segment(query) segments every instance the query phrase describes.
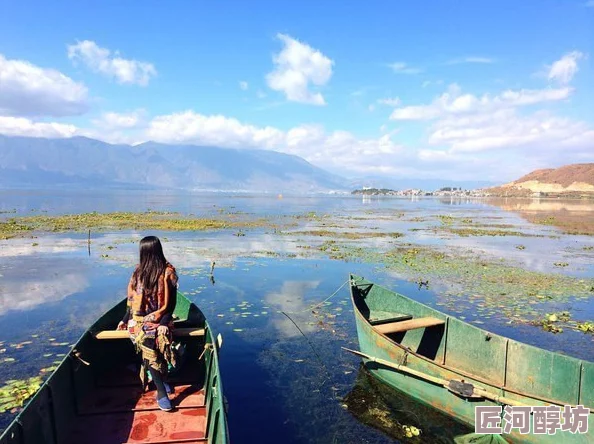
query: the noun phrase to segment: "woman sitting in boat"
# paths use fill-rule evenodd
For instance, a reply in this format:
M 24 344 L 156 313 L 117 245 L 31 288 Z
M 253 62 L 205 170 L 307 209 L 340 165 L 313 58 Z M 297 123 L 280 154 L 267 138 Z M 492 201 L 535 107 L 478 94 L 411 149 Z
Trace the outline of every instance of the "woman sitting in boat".
M 161 243 L 156 236 L 147 236 L 140 241 L 140 260 L 131 277 L 128 287 L 128 299 L 126 315 L 118 325 L 118 329 L 128 329 L 131 339 L 142 356 L 141 372 L 140 377 L 145 390 L 148 384 L 147 371 L 156 387 L 157 393 L 157 402 L 160 409 L 167 411 L 172 409 L 168 395 L 172 390 L 165 380 L 170 366 L 176 367 L 175 356 L 172 344 L 173 314 L 175 307 L 178 278 L 175 268 L 165 259 Z

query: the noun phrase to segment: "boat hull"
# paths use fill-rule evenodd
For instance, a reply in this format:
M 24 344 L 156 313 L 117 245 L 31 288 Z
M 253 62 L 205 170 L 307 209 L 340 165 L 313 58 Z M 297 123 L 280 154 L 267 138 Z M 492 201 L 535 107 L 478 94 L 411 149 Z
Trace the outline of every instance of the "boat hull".
M 373 284 L 355 276 L 351 276 L 351 292 L 360 351 L 370 356 L 404 366 L 430 376 L 445 380 L 463 380 L 497 395 L 508 398 L 529 406 L 545 406 L 551 404 L 526 394 L 517 393 L 528 389 L 508 391 L 501 388 L 503 384 L 492 383 L 484 376 L 474 377 L 469 369 L 478 368 L 476 355 L 480 355 L 484 359 L 482 367 L 496 367 L 492 362 L 499 357 L 496 349 L 479 352 L 472 349 L 478 346 L 474 341 L 473 333 L 477 332 L 490 338 L 486 343 L 503 339 L 506 353 L 517 344 L 513 341 L 498 337 L 468 324 L 468 341 L 465 352 L 457 355 L 448 345 L 447 339 L 455 340 L 456 335 L 452 330 L 459 327 L 458 323 L 463 324 L 435 310 L 376 285 L 373 291 L 383 293 L 374 297 L 376 301 L 391 299 L 382 307 L 368 307 L 361 299 L 362 287 L 367 293 Z M 480 406 L 498 407 L 502 405 L 486 399 L 463 397 L 450 391 L 442 385 L 430 382 L 423 378 L 379 364 L 371 360 L 362 359 L 368 370 L 381 381 L 402 392 L 449 415 L 453 418 L 471 427 L 475 428 L 475 407 Z M 433 339 L 422 329 L 401 334 L 398 338 L 379 333 L 371 324 L 368 319 L 374 308 L 408 314 L 418 317 L 430 316 L 446 321 L 442 331 L 435 334 Z M 532 434 L 532 421 L 530 434 L 521 434 L 516 428 L 509 434 L 501 434 L 504 439 L 511 443 L 594 443 L 594 433 L 590 430 L 585 434 L 558 431 L 553 435 Z M 589 383 L 594 373 L 584 374 L 594 368 L 591 363 L 579 362 L 582 380 L 572 382 L 579 386 L 581 382 Z M 532 363 L 533 371 L 538 372 L 552 354 L 543 350 L 541 361 Z M 514 366 L 507 361 L 505 371 Z M 482 369 L 483 376 L 489 373 L 489 368 Z M 594 426 L 591 413 L 589 423 Z M 530 380 L 522 375 L 518 375 L 523 379 Z M 507 379 L 514 380 L 511 374 Z M 568 376 L 565 372 L 560 377 Z M 406 336 L 410 333 L 407 343 Z
M 0 444 L 66 444 L 82 442 L 89 443 L 195 443 L 228 444 L 229 437 L 216 340 L 208 323 L 198 308 L 179 292 L 175 313 L 177 328 L 200 331 L 200 335 L 177 338 L 185 346 L 186 357 L 177 377 L 171 380 L 176 392 L 171 398 L 176 408 L 171 412 L 161 412 L 156 406 L 155 391 L 143 393 L 137 371 L 138 357 L 129 338 L 99 340 L 99 332 L 113 332 L 124 313 L 126 304 L 125 300 L 117 304 L 97 320 L 81 337 L 60 364 L 0 437 Z

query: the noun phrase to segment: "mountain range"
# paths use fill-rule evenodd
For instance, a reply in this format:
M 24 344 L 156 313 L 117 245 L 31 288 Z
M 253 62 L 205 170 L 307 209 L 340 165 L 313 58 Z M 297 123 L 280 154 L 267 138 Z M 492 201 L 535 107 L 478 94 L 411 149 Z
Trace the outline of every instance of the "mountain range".
M 346 191 L 348 186 L 345 180 L 311 164 L 297 156 L 264 150 L 222 148 L 205 146 L 199 147 L 187 145 L 167 145 L 149 142 L 134 146 L 126 145 L 114 145 L 83 137 L 63 139 L 52 139 L 0 136 L 0 187 L 67 187 L 79 184 L 88 187 L 160 188 L 213 191 L 244 191 L 308 193 L 313 192 Z
M 338 176 L 313 165 L 300 157 L 269 150 L 224 148 L 209 146 L 171 145 L 149 142 L 138 145 L 111 144 L 84 137 L 53 139 L 25 137 L 13 137 L 0 135 L 0 188 L 48 188 L 82 186 L 89 188 L 157 189 L 162 188 L 196 191 L 232 191 L 305 194 L 312 193 L 347 192 L 364 186 L 383 187 L 399 189 L 414 188 L 433 190 L 445 186 L 454 186 L 469 189 L 494 184 L 485 182 L 463 182 L 398 178 L 383 176 L 348 178 Z

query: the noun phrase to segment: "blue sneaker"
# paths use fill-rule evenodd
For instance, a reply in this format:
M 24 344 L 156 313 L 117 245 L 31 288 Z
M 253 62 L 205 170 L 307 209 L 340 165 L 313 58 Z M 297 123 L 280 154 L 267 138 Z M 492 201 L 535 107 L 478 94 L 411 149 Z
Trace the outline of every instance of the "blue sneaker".
M 170 401 L 168 397 L 167 396 L 157 400 L 158 405 L 161 410 L 166 411 L 170 411 L 172 410 L 172 406 Z

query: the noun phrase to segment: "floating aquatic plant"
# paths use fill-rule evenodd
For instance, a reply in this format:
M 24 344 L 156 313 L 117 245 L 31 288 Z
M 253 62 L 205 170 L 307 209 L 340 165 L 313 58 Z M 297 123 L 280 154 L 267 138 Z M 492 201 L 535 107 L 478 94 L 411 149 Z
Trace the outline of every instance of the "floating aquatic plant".
M 28 399 L 36 393 L 42 385 L 43 381 L 41 375 L 21 380 L 8 380 L 3 387 L 0 387 L 0 413 L 9 412 L 22 407 L 27 399 Z

